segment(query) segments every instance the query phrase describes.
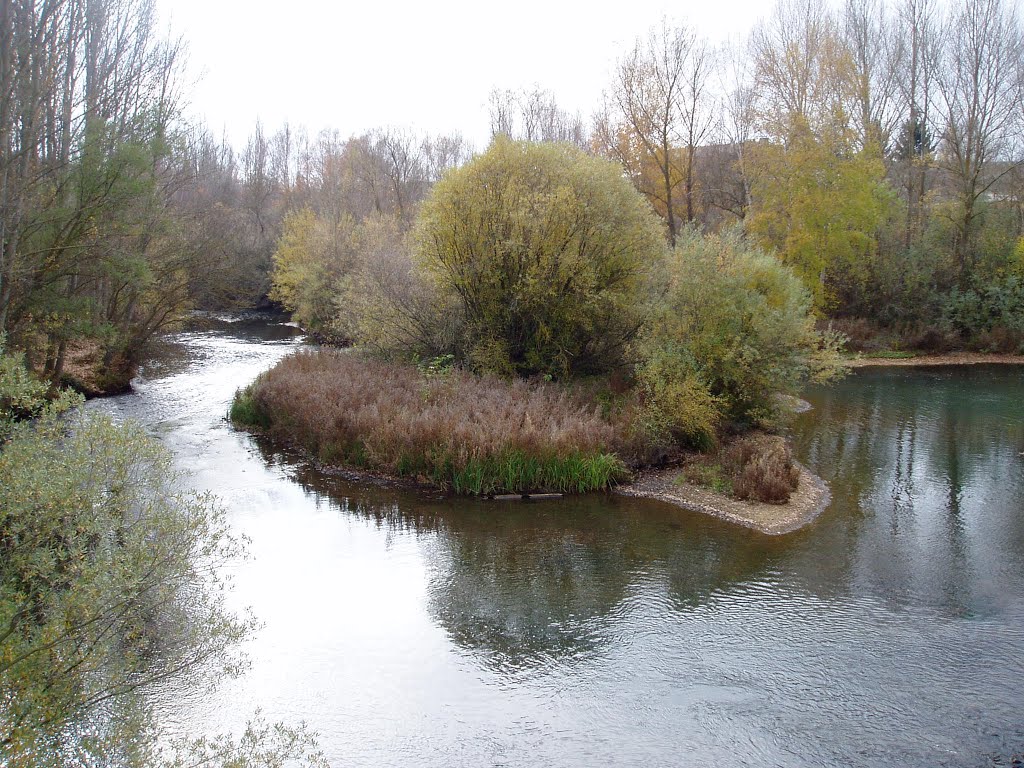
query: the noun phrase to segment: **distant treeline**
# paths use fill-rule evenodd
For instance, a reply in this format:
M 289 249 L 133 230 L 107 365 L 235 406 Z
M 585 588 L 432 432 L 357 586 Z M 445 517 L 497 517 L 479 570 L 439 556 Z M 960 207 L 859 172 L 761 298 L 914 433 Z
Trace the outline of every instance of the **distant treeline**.
M 1021 144 L 1024 123 L 1024 35 L 1016 7 L 1006 0 L 960 0 L 941 6 L 932 0 L 853 0 L 838 8 L 816 0 L 782 0 L 744 43 L 717 49 L 692 29 L 663 21 L 618 60 L 604 97 L 591 116 L 567 113 L 544 89 L 492 92 L 491 132 L 529 141 L 563 141 L 616 160 L 664 221 L 666 238 L 673 245 L 685 229 L 712 232 L 739 223 L 757 246 L 773 250 L 799 274 L 813 294 L 816 310 L 863 344 L 884 342 L 937 347 L 969 344 L 1015 352 L 1024 338 L 1024 173 Z M 461 136 L 426 137 L 388 127 L 351 137 L 284 126 L 270 133 L 258 125 L 240 152 L 183 117 L 182 42 L 158 36 L 152 0 L 57 0 L 0 4 L 3 49 L 0 58 L 0 326 L 33 366 L 58 381 L 76 353 L 104 373 L 108 387 L 125 382 L 148 338 L 178 320 L 187 309 L 250 306 L 270 297 L 292 305 L 311 329 L 345 336 L 337 288 L 353 260 L 372 261 L 401 244 L 432 184 L 476 153 Z M 313 270 L 320 287 L 290 296 L 287 279 L 271 289 L 273 254 L 304 253 L 290 268 Z

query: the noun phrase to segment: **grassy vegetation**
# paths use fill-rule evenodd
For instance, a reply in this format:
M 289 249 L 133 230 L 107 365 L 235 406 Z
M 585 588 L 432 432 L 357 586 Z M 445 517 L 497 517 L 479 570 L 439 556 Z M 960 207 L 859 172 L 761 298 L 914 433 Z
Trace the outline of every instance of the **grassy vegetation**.
M 800 474 L 787 443 L 782 437 L 759 434 L 753 434 L 730 442 L 716 452 L 697 456 L 685 464 L 678 481 L 703 486 L 719 493 L 741 499 L 771 503 L 786 503 L 798 486 Z
M 439 373 L 333 350 L 293 354 L 236 395 L 229 414 L 236 425 L 262 430 L 274 437 L 300 446 L 325 463 L 342 463 L 419 479 L 463 495 L 536 492 L 582 492 L 609 488 L 628 475 L 621 456 L 629 454 L 632 426 L 627 422 L 628 411 L 619 411 L 618 422 L 602 416 L 600 406 L 557 385 L 543 382 L 509 381 L 451 370 Z

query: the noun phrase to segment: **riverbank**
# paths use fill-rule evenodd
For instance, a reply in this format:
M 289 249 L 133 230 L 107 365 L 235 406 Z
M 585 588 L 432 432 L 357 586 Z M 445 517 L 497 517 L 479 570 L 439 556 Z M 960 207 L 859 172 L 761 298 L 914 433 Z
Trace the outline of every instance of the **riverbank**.
M 615 488 L 615 493 L 624 496 L 657 500 L 693 512 L 705 514 L 773 536 L 791 533 L 813 522 L 831 502 L 831 494 L 827 483 L 804 466 L 798 464 L 800 475 L 798 486 L 786 504 L 773 504 L 735 499 L 705 487 L 679 481 L 681 469 L 675 468 L 644 471 L 637 474 L 633 481 Z
M 856 368 L 874 366 L 909 367 L 920 366 L 974 365 L 981 364 L 1009 364 L 1024 365 L 1024 355 L 989 353 L 961 352 L 951 352 L 953 353 L 912 355 L 906 357 L 870 356 L 864 356 L 851 359 L 845 362 L 849 368 Z

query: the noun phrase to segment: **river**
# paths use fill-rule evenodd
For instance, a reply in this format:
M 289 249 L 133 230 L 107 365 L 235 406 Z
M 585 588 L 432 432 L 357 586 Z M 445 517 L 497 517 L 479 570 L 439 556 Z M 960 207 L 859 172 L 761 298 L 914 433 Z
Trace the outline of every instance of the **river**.
M 211 694 L 200 686 L 165 692 L 170 725 L 195 730 L 239 729 L 258 706 L 269 720 L 307 721 L 333 766 L 706 766 L 981 766 L 1001 763 L 1024 744 L 1024 368 L 862 369 L 834 387 L 806 394 L 814 407 L 793 425 L 799 456 L 831 484 L 834 502 L 810 528 L 776 539 L 654 502 L 600 495 L 526 504 L 447 499 L 322 475 L 294 456 L 233 430 L 224 417 L 232 393 L 302 343 L 297 330 L 262 318 L 224 318 L 159 341 L 130 394 L 89 404 L 145 424 L 192 474 L 191 483 L 222 498 L 234 529 L 249 538 L 251 558 L 233 569 L 233 606 L 250 607 L 264 625 L 247 647 L 252 667 Z

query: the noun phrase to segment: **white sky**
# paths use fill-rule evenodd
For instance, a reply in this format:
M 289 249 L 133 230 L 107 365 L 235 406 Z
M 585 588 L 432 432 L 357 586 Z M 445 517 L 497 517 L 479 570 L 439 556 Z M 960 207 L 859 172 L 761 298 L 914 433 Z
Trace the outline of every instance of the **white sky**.
M 241 146 L 259 117 L 270 132 L 287 120 L 295 127 L 305 125 L 313 134 L 325 127 L 337 128 L 345 136 L 384 126 L 400 126 L 431 134 L 459 131 L 481 150 L 488 136 L 487 99 L 492 88 L 544 87 L 552 91 L 563 108 L 581 112 L 587 121 L 599 102 L 617 57 L 664 16 L 690 25 L 714 42 L 746 35 L 755 20 L 770 11 L 770 3 L 753 0 L 708 0 L 692 3 L 634 0 L 604 5 L 576 0 L 525 0 L 500 4 L 459 0 L 427 2 L 324 2 L 320 0 L 158 0 L 164 18 L 188 41 L 191 77 L 199 80 L 191 91 L 191 112 L 206 119 L 215 134 L 224 129 L 234 145 Z

